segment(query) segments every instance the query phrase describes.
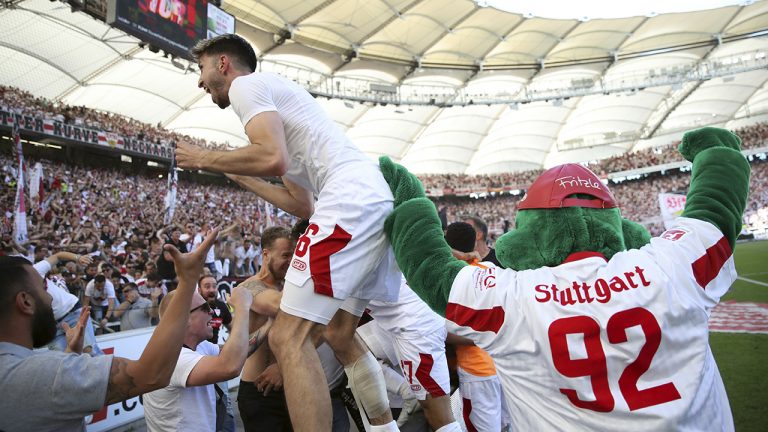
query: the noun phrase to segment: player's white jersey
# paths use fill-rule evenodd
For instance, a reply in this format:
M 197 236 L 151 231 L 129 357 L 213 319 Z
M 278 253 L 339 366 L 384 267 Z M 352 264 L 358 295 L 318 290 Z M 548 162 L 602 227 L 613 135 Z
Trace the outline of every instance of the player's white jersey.
M 454 281 L 446 313 L 449 331 L 471 338 L 494 358 L 515 427 L 520 430 L 567 430 L 676 431 L 733 430 L 733 421 L 724 387 L 708 343 L 708 314 L 736 278 L 730 243 L 714 225 L 694 219 L 678 218 L 676 226 L 641 249 L 617 253 L 608 263 L 600 254 L 575 253 L 563 265 L 519 272 L 496 268 L 466 267 Z
M 286 144 L 290 160 L 286 177 L 310 191 L 317 196 L 330 178 L 338 176 L 356 176 L 377 175 L 381 177 L 377 163 L 360 151 L 347 137 L 306 90 L 292 81 L 273 73 L 255 72 L 249 75 L 239 77 L 233 80 L 228 94 L 233 109 L 245 126 L 251 118 L 263 112 L 275 111 L 279 114 L 284 125 Z
M 428 305 L 415 294 L 407 284 L 404 277 L 401 280 L 398 300 L 393 302 L 389 302 L 374 300 L 369 303 L 368 309 L 378 325 L 386 331 L 399 336 L 406 333 L 415 334 L 428 334 L 445 328 L 445 319 L 430 309 Z

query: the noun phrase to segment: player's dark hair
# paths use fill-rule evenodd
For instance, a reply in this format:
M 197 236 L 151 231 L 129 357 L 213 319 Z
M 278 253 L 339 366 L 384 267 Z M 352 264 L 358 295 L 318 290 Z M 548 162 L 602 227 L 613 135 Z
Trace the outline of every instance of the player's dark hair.
M 291 232 L 288 228 L 282 227 L 270 227 L 265 230 L 262 235 L 261 240 L 261 245 L 262 249 L 268 249 L 272 248 L 277 240 L 282 238 L 289 239 L 291 238 Z
M 204 274 L 200 276 L 197 282 L 198 287 L 205 278 L 210 278 L 214 279 L 215 282 L 219 282 L 213 274 Z
M 459 251 L 467 253 L 473 251 L 475 246 L 475 241 L 476 231 L 469 223 L 463 222 L 454 222 L 447 226 L 445 233 L 445 238 L 450 247 Z
M 26 258 L 18 256 L 0 256 L 0 311 L 5 312 L 12 304 L 16 295 L 20 292 L 28 289 L 28 285 L 32 282 L 28 280 L 28 267 L 32 265 Z
M 106 281 L 106 277 L 102 274 L 99 274 L 94 277 L 94 281 L 97 283 L 103 283 Z
M 197 42 L 190 52 L 196 61 L 204 55 L 217 55 L 226 54 L 241 67 L 246 68 L 251 72 L 256 71 L 257 62 L 257 58 L 251 45 L 243 38 L 234 34 L 225 34 L 208 39 L 201 40 Z
M 298 238 L 302 236 L 305 232 L 309 224 L 309 219 L 301 219 L 292 227 L 291 232 L 291 239 L 294 241 L 298 241 Z
M 463 218 L 466 220 L 471 220 L 475 226 L 477 230 L 481 231 L 483 241 L 487 241 L 488 229 L 487 225 L 483 219 L 478 216 L 472 215 Z

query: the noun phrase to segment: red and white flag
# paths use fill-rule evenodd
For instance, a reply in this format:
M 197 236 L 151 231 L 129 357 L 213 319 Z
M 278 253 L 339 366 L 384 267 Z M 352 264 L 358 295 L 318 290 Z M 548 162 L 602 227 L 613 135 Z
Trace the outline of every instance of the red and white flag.
M 44 133 L 51 134 L 55 133 L 54 132 L 54 121 L 51 119 L 44 119 L 43 122 L 43 129 Z
M 120 146 L 124 146 L 124 139 L 119 135 L 115 133 L 109 132 L 104 132 L 102 131 L 97 133 L 98 144 L 113 147 Z
M 13 133 L 13 137 L 18 158 L 18 168 L 17 187 L 15 203 L 14 217 L 13 238 L 15 242 L 21 245 L 27 242 L 28 238 L 26 218 L 26 211 L 24 185 L 25 185 L 24 176 L 24 164 L 18 119 L 14 122 Z

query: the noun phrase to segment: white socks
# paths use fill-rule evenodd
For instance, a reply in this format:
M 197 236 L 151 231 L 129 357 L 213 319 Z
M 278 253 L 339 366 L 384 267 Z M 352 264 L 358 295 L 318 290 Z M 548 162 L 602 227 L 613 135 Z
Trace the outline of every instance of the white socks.
M 384 425 L 375 426 L 371 425 L 370 428 L 371 432 L 399 432 L 399 429 L 396 424 L 395 421 L 393 421 L 389 423 Z

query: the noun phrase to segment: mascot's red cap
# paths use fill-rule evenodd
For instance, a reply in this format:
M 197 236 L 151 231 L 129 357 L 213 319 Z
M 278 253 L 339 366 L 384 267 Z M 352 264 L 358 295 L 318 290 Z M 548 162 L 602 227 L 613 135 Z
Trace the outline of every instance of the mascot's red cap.
M 602 208 L 614 208 L 618 206 L 614 198 L 608 189 L 592 171 L 578 164 L 564 164 L 552 168 L 542 173 L 534 182 L 518 205 L 519 210 L 571 207 Z M 568 197 L 574 194 L 587 194 L 595 199 Z

